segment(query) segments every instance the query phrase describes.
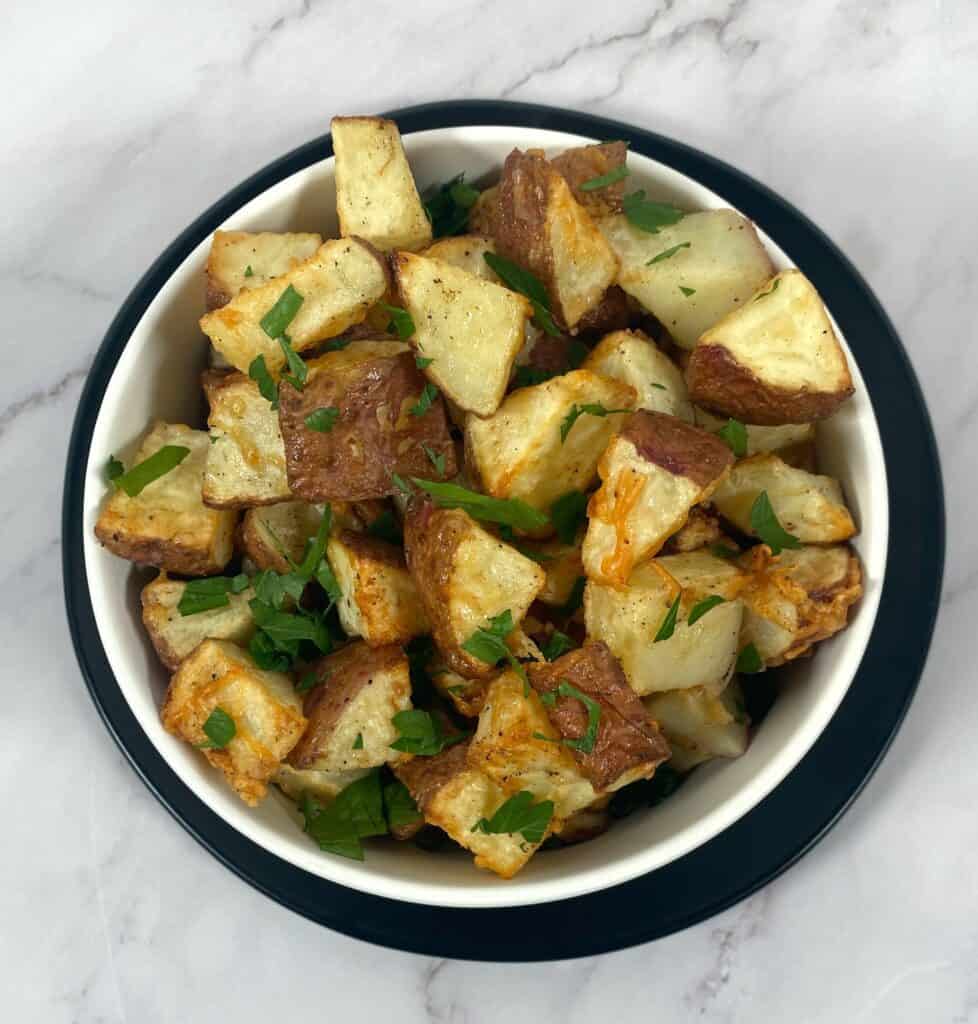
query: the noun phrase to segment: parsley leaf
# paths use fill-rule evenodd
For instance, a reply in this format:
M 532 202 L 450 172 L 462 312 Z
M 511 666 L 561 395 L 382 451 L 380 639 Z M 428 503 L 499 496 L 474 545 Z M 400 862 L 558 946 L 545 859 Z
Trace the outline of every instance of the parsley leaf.
M 358 732 L 358 733 L 352 745 L 352 749 L 356 750 L 363 749 L 364 745 L 363 736 L 362 732 Z
M 546 800 L 534 804 L 534 794 L 525 790 L 519 792 L 505 801 L 489 819 L 481 818 L 472 826 L 472 831 L 480 831 L 486 834 L 521 834 L 526 842 L 535 845 L 541 842 L 550 823 L 554 810 L 554 802 Z
M 438 506 L 448 508 L 461 508 L 475 519 L 502 524 L 528 531 L 540 529 L 549 523 L 548 517 L 518 499 L 498 499 L 472 491 L 454 483 L 429 481 L 413 477 L 412 482 L 430 495 Z
M 725 602 L 725 598 L 719 595 L 710 595 L 695 604 L 690 611 L 687 620 L 687 624 L 691 626 L 708 612 L 718 605 Z
M 511 261 L 495 253 L 485 252 L 483 256 L 485 261 L 508 288 L 525 296 L 532 304 L 534 311 L 534 319 L 538 326 L 548 334 L 557 337 L 561 334 L 551 316 L 550 298 L 545 287 L 537 277 Z
M 503 640 L 515 627 L 510 609 L 490 619 L 488 628 L 479 628 L 461 645 L 463 650 L 487 664 L 494 665 L 505 658 L 524 683 L 524 696 L 529 695 L 529 682 L 524 668 Z
M 686 213 L 670 204 L 646 200 L 644 189 L 623 197 L 623 213 L 630 224 L 643 231 L 653 234 L 658 233 L 660 228 L 676 224 Z
M 750 513 L 750 524 L 753 531 L 771 550 L 773 555 L 778 555 L 784 549 L 795 549 L 801 547 L 801 541 L 782 527 L 774 511 L 766 491 L 761 491 L 753 503 Z
M 691 248 L 691 242 L 683 242 L 664 250 L 646 262 L 645 266 L 650 266 L 662 261 L 669 259 L 675 255 L 681 250 Z
M 401 493 L 409 497 L 414 493 L 412 488 L 405 479 L 395 472 L 390 472 L 391 479 L 394 484 Z
M 329 407 L 320 407 L 305 417 L 304 422 L 307 428 L 316 432 L 325 433 L 331 432 L 340 416 L 340 411 L 338 407 L 331 406 Z
M 269 372 L 263 355 L 259 355 L 250 363 L 248 374 L 250 378 L 256 382 L 263 397 L 270 402 L 273 409 L 278 409 L 278 386 Z
M 557 694 L 562 697 L 566 697 L 576 699 L 584 705 L 588 715 L 587 726 L 584 735 L 578 738 L 564 738 L 563 744 L 582 753 L 588 754 L 593 751 L 597 737 L 601 714 L 601 709 L 598 703 L 575 687 L 568 680 L 561 680 L 557 688 Z
M 269 636 L 260 630 L 256 630 L 249 642 L 249 652 L 256 665 L 261 669 L 268 671 L 288 671 L 292 666 L 292 655 L 278 648 Z M 316 682 L 314 674 L 310 673 L 314 680 L 309 685 L 310 689 Z M 306 676 L 302 682 L 308 681 L 310 676 Z
M 588 192 L 600 189 L 616 183 L 623 180 L 630 173 L 626 166 L 623 164 L 602 175 L 588 180 L 578 185 L 581 191 Z
M 725 441 L 733 453 L 738 458 L 743 458 L 747 453 L 748 435 L 746 427 L 743 423 L 730 417 L 726 424 L 716 432 L 718 437 Z
M 108 460 L 105 471 L 108 480 L 113 481 L 124 474 L 125 470 L 123 463 L 112 455 Z
M 480 194 L 478 190 L 464 182 L 464 174 L 460 173 L 448 182 L 426 189 L 422 198 L 425 211 L 432 226 L 432 232 L 434 239 L 463 233 L 467 227 L 471 208 L 478 199 Z
M 296 692 L 300 694 L 306 693 L 318 685 L 326 679 L 324 675 L 321 679 L 317 671 L 309 671 L 302 676 L 295 685 Z
M 411 337 L 415 332 L 415 325 L 411 314 L 404 308 L 381 302 L 381 307 L 389 313 L 391 318 L 387 328 L 388 332 L 396 333 L 401 340 L 405 340 Z
M 416 354 L 415 359 L 415 364 L 419 370 L 423 370 L 433 363 L 434 359 L 431 357 L 424 357 Z
M 763 671 L 764 665 L 759 653 L 753 642 L 749 642 L 745 647 L 741 649 L 738 655 L 736 665 L 736 672 L 744 674 L 755 674 Z
M 374 771 L 341 790 L 333 802 L 324 807 L 306 793 L 301 800 L 300 809 L 305 819 L 305 831 L 325 851 L 362 861 L 364 857 L 361 838 L 386 834 L 388 830 L 384 812 L 384 805 L 379 771 Z
M 767 291 L 757 294 L 753 300 L 755 302 L 771 295 L 778 289 L 782 279 L 778 276 L 774 281 L 771 287 Z
M 443 732 L 439 719 L 428 712 L 416 709 L 397 712 L 391 720 L 400 733 L 399 738 L 390 745 L 392 749 L 421 756 L 433 756 L 467 738 L 468 733 L 458 733 L 450 735 Z
M 575 581 L 570 595 L 566 603 L 561 609 L 562 614 L 568 618 L 574 615 L 583 603 L 583 598 L 587 581 L 586 576 L 579 576 Z
M 186 585 L 176 608 L 182 617 L 230 605 L 228 593 L 240 594 L 249 586 L 250 580 L 246 575 L 240 574 L 232 578 L 221 576 L 196 579 L 190 580 Z
M 367 527 L 366 531 L 369 535 L 399 546 L 403 543 L 403 536 L 392 511 L 385 508 Z
M 561 424 L 560 429 L 561 443 L 565 442 L 570 431 L 580 416 L 587 414 L 598 417 L 605 417 L 612 414 L 632 412 L 628 408 L 608 409 L 600 403 L 591 403 L 579 404 L 575 403 Z
M 559 630 L 555 630 L 541 647 L 541 651 L 546 659 L 551 662 L 555 660 L 565 653 L 574 649 L 575 645 L 569 636 Z
M 307 364 L 295 353 L 287 336 L 283 334 L 278 337 L 279 343 L 287 362 L 290 372 L 289 374 L 282 373 L 282 379 L 286 381 L 299 391 L 303 390 L 308 374 Z
M 715 557 L 727 559 L 737 557 L 741 552 L 737 549 L 721 543 L 716 543 L 710 546 L 710 551 Z
M 407 787 L 398 779 L 385 785 L 383 791 L 383 800 L 385 813 L 389 826 L 392 830 L 413 824 L 422 818 L 416 803 Z
M 283 335 L 296 315 L 303 302 L 303 297 L 289 284 L 272 307 L 268 310 L 261 320 L 260 325 L 263 331 L 271 338 L 276 339 Z
M 243 276 L 247 278 L 253 276 L 253 270 L 250 264 L 246 266 Z
M 654 642 L 658 642 L 667 640 L 672 637 L 675 629 L 680 604 L 681 594 L 676 596 L 676 598 L 664 617 L 654 638 Z
M 429 410 L 434 400 L 439 394 L 438 388 L 428 380 L 425 384 L 418 401 L 409 410 L 411 415 L 416 416 L 422 416 Z
M 422 442 L 422 447 L 424 451 L 435 470 L 438 475 L 445 476 L 446 457 L 444 453 L 440 454 L 436 452 L 426 443 Z
M 257 600 L 279 610 L 283 609 L 286 603 L 286 598 L 290 598 L 297 603 L 301 600 L 307 581 L 291 573 L 279 574 L 272 570 L 264 570 L 254 577 L 254 587 Z
M 236 735 L 236 725 L 234 719 L 224 710 L 219 706 L 214 708 L 203 725 L 203 730 L 209 740 L 197 745 L 199 749 L 224 749 Z
M 148 485 L 176 468 L 190 453 L 190 449 L 184 446 L 172 445 L 164 445 L 146 459 L 131 468 L 113 478 L 113 483 L 130 497 L 136 497 Z
M 516 540 L 512 527 L 504 524 L 499 527 L 499 537 L 521 554 L 540 564 L 550 561 L 554 557 L 544 552 L 538 551 Z
M 588 500 L 588 495 L 581 491 L 571 491 L 556 500 L 551 507 L 550 516 L 560 541 L 564 544 L 570 545 L 574 543 L 579 529 L 586 519 Z
M 255 598 L 249 602 L 253 617 L 258 627 L 263 631 L 279 650 L 297 657 L 299 641 L 311 641 L 322 653 L 329 653 L 332 648 L 332 639 L 322 617 L 300 613 L 292 613 L 278 610 Z
M 679 288 L 685 297 L 690 297 L 696 293 L 695 289 L 680 285 Z

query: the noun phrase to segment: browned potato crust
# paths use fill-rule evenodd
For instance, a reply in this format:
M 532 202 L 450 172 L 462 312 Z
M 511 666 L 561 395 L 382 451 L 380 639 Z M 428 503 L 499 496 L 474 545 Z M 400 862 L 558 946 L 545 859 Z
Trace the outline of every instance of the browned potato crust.
M 470 741 L 466 741 L 456 744 L 434 756 L 414 757 L 398 763 L 393 769 L 396 776 L 408 789 L 422 814 L 424 814 L 438 790 L 458 774 L 467 770 L 467 759 Z
M 575 327 L 575 334 L 597 334 L 601 335 L 628 328 L 634 318 L 625 292 L 615 284 L 606 291 L 598 304 L 584 314 Z
M 280 423 L 285 444 L 289 485 L 295 495 L 309 501 L 351 500 L 356 501 L 387 496 L 398 492 L 390 474 L 448 479 L 457 473 L 455 450 L 450 435 L 443 403 L 439 395 L 422 415 L 413 415 L 410 410 L 420 399 L 426 383 L 410 352 L 386 353 L 360 349 L 351 344 L 347 349 L 326 354 L 310 362 L 306 387 L 300 392 L 284 381 L 280 389 Z M 340 417 L 329 432 L 316 432 L 305 426 L 305 417 L 323 407 L 339 408 Z M 437 477 L 423 444 L 445 459 L 445 475 Z
M 663 555 L 687 553 L 721 541 L 722 536 L 718 517 L 702 507 L 696 506 L 691 509 L 685 525 L 665 542 L 662 549 Z M 735 548 L 737 547 L 724 538 L 723 543 Z
M 578 698 L 556 695 L 559 684 L 566 681 L 600 705 L 601 712 L 596 739 L 592 752 L 587 753 L 570 748 L 583 773 L 597 790 L 615 789 L 637 779 L 651 777 L 657 765 L 668 759 L 670 750 L 656 723 L 650 720 L 639 698 L 630 687 L 617 660 L 603 643 L 589 643 L 580 649 L 569 652 L 551 663 L 530 664 L 528 673 L 532 686 L 540 693 L 552 693 L 557 703 L 546 709 L 551 721 L 564 738 L 579 739 L 587 732 L 588 709 Z
M 627 144 L 623 141 L 615 141 L 568 149 L 551 160 L 553 166 L 564 178 L 570 186 L 576 200 L 594 217 L 621 212 L 626 181 L 622 180 L 597 189 L 585 191 L 580 186 L 592 179 L 600 177 L 625 164 L 627 153 Z
M 642 410 L 631 414 L 620 434 L 631 441 L 640 455 L 648 462 L 659 466 L 671 474 L 686 477 L 703 488 L 716 480 L 734 461 L 732 453 L 725 442 L 675 417 L 666 414 Z

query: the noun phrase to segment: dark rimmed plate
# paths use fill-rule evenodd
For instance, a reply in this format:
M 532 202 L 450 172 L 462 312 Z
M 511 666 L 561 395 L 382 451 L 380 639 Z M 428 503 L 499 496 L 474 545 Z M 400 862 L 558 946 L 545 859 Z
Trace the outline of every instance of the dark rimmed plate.
M 869 388 L 886 456 L 890 518 L 889 554 L 878 615 L 864 659 L 844 701 L 811 751 L 771 795 L 726 831 L 683 858 L 631 882 L 597 894 L 525 908 L 469 910 L 425 907 L 362 894 L 316 877 L 272 855 L 231 828 L 181 782 L 146 737 L 123 698 L 100 641 L 88 590 L 83 551 L 83 484 L 92 433 L 104 391 L 130 335 L 156 293 L 191 250 L 242 205 L 291 174 L 332 154 L 329 135 L 311 141 L 252 176 L 204 213 L 167 248 L 132 291 L 110 327 L 94 361 L 79 404 L 68 453 L 63 506 L 63 569 L 67 615 L 78 660 L 96 706 L 117 743 L 154 794 L 192 835 L 238 875 L 280 903 L 339 932 L 390 947 L 444 957 L 508 961 L 547 960 L 603 953 L 664 936 L 708 917 L 742 899 L 787 869 L 831 828 L 871 776 L 900 726 L 923 668 L 939 603 L 944 557 L 944 507 L 939 462 L 927 410 L 904 349 L 880 305 L 854 267 L 824 234 L 786 201 L 734 168 L 670 139 L 607 119 L 529 104 L 469 101 L 430 104 L 389 112 L 403 133 L 462 125 L 509 125 L 550 129 L 602 139 L 627 138 L 632 149 L 672 167 L 720 194 L 763 227 L 770 237 L 804 266 L 843 330 Z

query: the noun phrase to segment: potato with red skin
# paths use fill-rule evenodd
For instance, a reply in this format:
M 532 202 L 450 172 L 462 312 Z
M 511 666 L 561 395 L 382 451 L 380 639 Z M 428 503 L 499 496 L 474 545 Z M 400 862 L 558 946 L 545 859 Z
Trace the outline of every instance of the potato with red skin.
M 566 682 L 599 705 L 600 714 L 594 746 L 590 751 L 570 748 L 582 771 L 597 791 L 612 791 L 642 778 L 650 778 L 658 765 L 669 758 L 669 745 L 629 685 L 620 665 L 605 644 L 592 642 L 549 663 L 530 665 L 527 670 L 531 685 L 541 695 L 548 694 L 553 703 L 545 702 L 550 720 L 565 739 L 578 741 L 587 734 L 589 708 L 578 698 L 557 693 L 561 683 Z
M 625 179 L 593 189 L 585 190 L 581 186 L 626 165 L 627 145 L 624 141 L 619 140 L 568 149 L 552 159 L 552 166 L 564 177 L 571 189 L 575 198 L 592 216 L 597 217 L 621 212 L 625 188 Z
M 301 392 L 284 380 L 280 387 L 279 421 L 285 445 L 288 479 L 293 495 L 311 502 L 338 500 L 357 501 L 394 495 L 398 490 L 390 474 L 448 480 L 457 472 L 455 453 L 442 400 L 438 395 L 422 415 L 412 413 L 427 384 L 406 346 L 396 342 L 357 342 L 308 362 L 307 382 Z M 305 423 L 306 417 L 322 408 L 338 408 L 340 416 L 327 432 L 314 431 Z M 444 475 L 437 475 L 424 445 L 444 460 Z

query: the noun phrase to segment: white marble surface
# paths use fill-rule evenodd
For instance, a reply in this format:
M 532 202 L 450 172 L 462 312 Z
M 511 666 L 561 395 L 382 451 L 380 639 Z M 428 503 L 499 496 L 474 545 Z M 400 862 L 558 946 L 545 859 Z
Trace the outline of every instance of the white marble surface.
M 978 164 L 978 7 L 972 2 L 789 3 L 779 0 L 613 3 L 420 1 L 414 3 L 271 0 L 155 4 L 144 0 L 99 0 L 95 4 L 17 0 L 5 6 L 0 34 L 2 243 L 0 250 L 0 515 L 8 542 L 1 549 L 0 640 L 4 654 L 0 866 L 0 1019 L 20 1023 L 337 1019 L 457 1022 L 641 1021 L 978 1022 L 978 861 L 976 661 L 966 651 L 978 613 L 978 547 L 962 513 L 973 515 L 978 374 L 973 323 L 978 296 L 976 168 Z M 593 960 L 520 967 L 441 961 L 376 949 L 313 926 L 247 888 L 198 847 L 159 807 L 113 747 L 84 691 L 68 641 L 61 604 L 59 510 L 64 447 L 85 371 L 116 307 L 151 260 L 200 210 L 255 168 L 327 128 L 329 116 L 463 96 L 536 100 L 601 112 L 674 135 L 734 162 L 795 201 L 839 242 L 868 277 L 901 331 L 932 405 L 946 473 L 950 543 L 944 607 L 919 697 L 881 770 L 838 829 L 786 876 L 729 912 L 662 942 Z

